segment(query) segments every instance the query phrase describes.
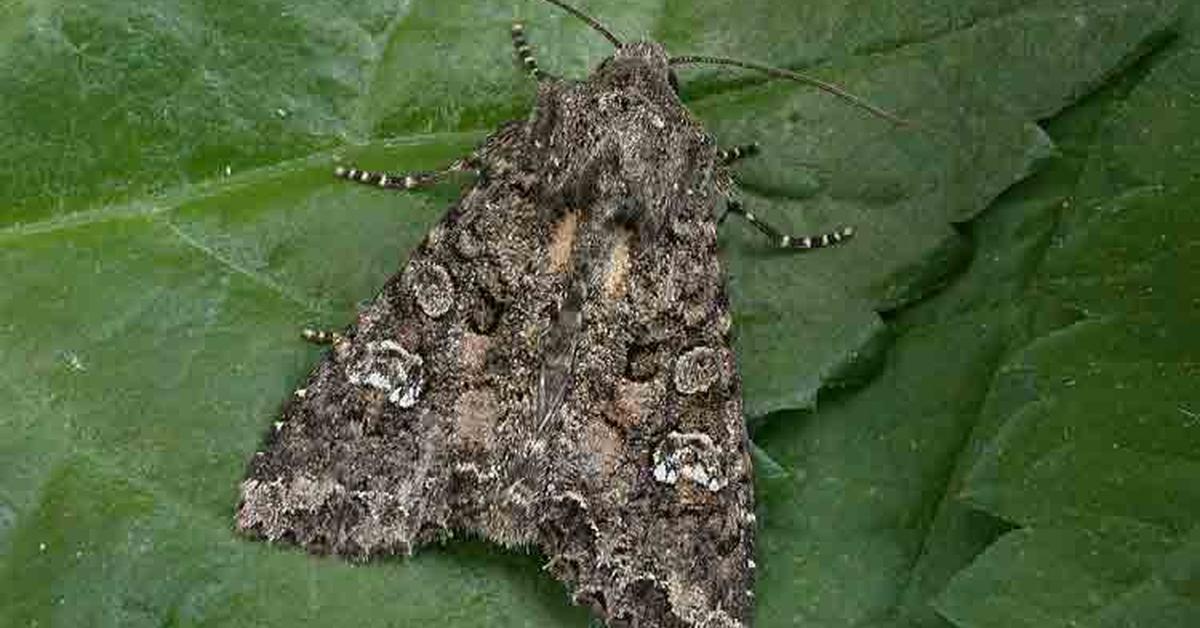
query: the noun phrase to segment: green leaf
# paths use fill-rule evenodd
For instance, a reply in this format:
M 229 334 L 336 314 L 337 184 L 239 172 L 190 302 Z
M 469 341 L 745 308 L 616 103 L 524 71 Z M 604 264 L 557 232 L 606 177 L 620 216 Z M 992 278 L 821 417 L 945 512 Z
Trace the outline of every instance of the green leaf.
M 1034 338 L 1003 361 L 981 416 L 990 438 L 977 452 L 958 494 L 963 500 L 1023 527 L 1002 537 L 950 583 L 936 601 L 939 611 L 963 627 L 1080 626 L 1195 626 L 1200 620 L 1200 426 L 1196 324 L 1199 320 L 1200 224 L 1193 201 L 1199 191 L 1192 166 L 1200 154 L 1193 136 L 1198 122 L 1195 91 L 1200 75 L 1200 9 L 1188 8 L 1181 38 L 1110 99 L 1103 119 L 1096 123 L 1091 144 L 1078 155 L 1079 176 L 1060 204 L 1058 233 L 1025 293 Z
M 813 232 L 849 223 L 858 229 L 854 245 L 807 256 L 784 256 L 766 249 L 754 233 L 730 227 L 725 238 L 748 415 L 757 416 L 776 409 L 811 406 L 820 387 L 839 384 L 841 375 L 880 347 L 884 328 L 876 313 L 908 303 L 938 285 L 965 255 L 965 245 L 949 224 L 969 219 L 1051 153 L 1050 141 L 1030 120 L 1048 117 L 1155 40 L 1166 23 L 1158 5 L 1144 4 L 1133 10 L 1105 4 L 1060 7 L 1036 4 L 984 19 L 876 54 L 842 60 L 833 76 L 853 90 L 915 121 L 917 129 L 891 127 L 820 93 L 771 82 L 703 99 L 694 107 L 727 144 L 760 139 L 766 157 L 742 167 L 740 179 L 755 213 L 797 232 Z M 777 351 L 783 336 L 804 350 L 804 360 Z M 1018 53 L 1032 40 L 1046 41 L 1036 54 Z
M 754 434 L 772 460 L 792 477 L 761 482 L 761 616 L 769 625 L 1018 627 L 1023 626 L 1193 626 L 1200 620 L 1200 547 L 1197 543 L 1200 416 L 1193 412 L 1198 349 L 1192 330 L 1198 321 L 1195 197 L 1193 134 L 1197 122 L 1194 96 L 1197 28 L 1195 18 L 1167 51 L 1136 67 L 1097 97 L 1054 120 L 1050 130 L 1060 150 L 1048 169 L 1014 189 L 967 230 L 978 246 L 972 266 L 948 290 L 894 318 L 897 338 L 879 375 L 860 392 L 825 399 L 816 413 L 770 424 Z M 1133 140 L 1146 135 L 1163 138 L 1182 161 L 1162 159 L 1163 144 Z
M 78 5 L 21 2 L 0 9 L 0 172 L 5 172 L 0 220 L 0 400 L 0 623 L 19 625 L 583 625 L 587 618 L 537 566 L 540 560 L 469 541 L 363 567 L 236 539 L 230 522 L 244 465 L 279 406 L 320 354 L 295 340 L 301 326 L 344 326 L 434 222 L 465 181 L 406 196 L 339 184 L 328 173 L 337 161 L 400 171 L 436 167 L 460 156 L 504 119 L 526 115 L 534 89 L 512 66 L 507 30 L 513 17 L 525 19 L 544 68 L 581 77 L 607 53 L 605 41 L 546 3 L 285 3 L 101 2 Z M 1157 43 L 1171 19 L 1164 3 L 1037 1 L 914 2 L 902 10 L 823 2 L 589 3 L 587 8 L 626 38 L 657 37 L 673 51 L 750 57 L 831 79 L 917 123 L 900 129 L 809 88 L 711 69 L 681 69 L 685 98 L 723 144 L 760 141 L 764 154 L 740 167 L 748 207 L 796 232 L 853 224 L 861 235 L 846 246 L 806 256 L 774 255 L 746 226 L 726 225 L 725 244 L 749 414 L 811 406 L 818 391 L 850 381 L 884 358 L 898 370 L 878 380 L 915 403 L 907 414 L 878 391 L 844 401 L 856 421 L 775 421 L 759 432 L 764 464 L 760 625 L 792 625 L 798 617 L 833 626 L 919 615 L 943 579 L 1000 529 L 989 516 L 960 526 L 944 483 L 957 469 L 984 363 L 998 358 L 1002 339 L 964 323 L 904 339 L 885 357 L 889 334 L 877 312 L 913 301 L 939 285 L 965 258 L 967 243 L 949 225 L 969 219 L 1051 154 L 1051 142 L 1034 121 L 1050 116 Z M 906 534 L 863 542 L 882 526 L 900 527 Z M 864 546 L 884 567 L 857 558 Z M 931 375 L 922 369 L 952 353 Z M 962 390 L 947 403 L 937 393 Z
M 1085 313 L 1087 318 L 1035 340 L 1002 366 L 1000 387 L 1025 389 L 1022 398 L 997 399 L 986 411 L 998 415 L 999 432 L 972 468 L 961 494 L 965 500 L 1026 528 L 1003 539 L 953 582 L 938 604 L 945 614 L 964 626 L 1192 626 L 1200 619 L 1200 545 L 1196 524 L 1200 519 L 1200 396 L 1194 383 L 1200 378 L 1199 346 L 1192 335 L 1200 296 L 1193 287 L 1200 276 L 1200 251 L 1188 244 L 1200 234 L 1200 222 L 1191 204 L 1200 186 L 1182 185 L 1175 194 L 1141 189 L 1107 201 L 1054 249 L 1038 277 L 1046 299 L 1061 300 Z
M 1200 616 L 1195 584 L 1200 576 L 1200 537 L 1193 533 L 1182 538 L 1131 521 L 1096 521 L 1080 527 L 1033 527 L 1010 533 L 988 549 L 971 568 L 957 578 L 938 604 L 944 614 L 960 625 L 997 627 L 1030 626 L 1078 626 L 1112 628 L 1131 626 L 1193 627 Z

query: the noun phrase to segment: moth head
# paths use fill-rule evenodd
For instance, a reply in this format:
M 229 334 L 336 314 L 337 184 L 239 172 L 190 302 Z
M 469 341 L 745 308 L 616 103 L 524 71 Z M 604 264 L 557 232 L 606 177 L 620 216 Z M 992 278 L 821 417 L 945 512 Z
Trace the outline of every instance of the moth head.
M 623 43 L 606 27 L 597 20 L 561 0 L 546 0 L 584 22 L 607 39 L 617 50 L 600 64 L 593 79 L 601 84 L 613 87 L 666 88 L 671 93 L 678 94 L 679 88 L 678 80 L 670 66 L 670 59 L 663 47 L 656 42 L 648 41 Z
M 668 56 L 663 48 L 655 42 L 643 42 L 623 43 L 604 26 L 596 20 L 562 0 L 546 0 L 570 13 L 600 33 L 616 47 L 616 52 L 597 68 L 596 78 L 605 84 L 620 87 L 641 82 L 640 87 L 646 87 L 645 81 L 660 82 L 674 93 L 678 94 L 678 82 L 671 66 L 690 64 L 705 64 L 735 67 L 762 72 L 774 78 L 780 78 L 816 87 L 871 113 L 900 125 L 909 125 L 909 122 L 850 93 L 840 86 L 805 74 L 743 60 L 705 55 Z
M 665 49 L 656 42 L 644 41 L 623 44 L 609 57 L 604 60 L 597 69 L 592 80 L 606 86 L 616 88 L 638 88 L 653 93 L 678 93 L 678 81 L 669 63 L 669 57 Z

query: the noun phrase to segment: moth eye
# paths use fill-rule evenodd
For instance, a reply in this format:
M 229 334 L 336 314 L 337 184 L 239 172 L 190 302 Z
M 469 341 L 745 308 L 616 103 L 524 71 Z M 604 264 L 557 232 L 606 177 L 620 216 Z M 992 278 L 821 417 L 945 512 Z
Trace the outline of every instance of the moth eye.
M 678 79 L 675 72 L 669 69 L 668 72 L 668 80 L 673 92 L 677 95 L 679 94 L 680 90 Z

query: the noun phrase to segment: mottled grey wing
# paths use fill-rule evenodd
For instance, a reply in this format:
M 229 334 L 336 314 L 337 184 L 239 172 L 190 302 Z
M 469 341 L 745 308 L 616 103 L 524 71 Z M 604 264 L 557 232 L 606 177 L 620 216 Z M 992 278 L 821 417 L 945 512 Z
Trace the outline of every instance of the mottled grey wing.
M 548 430 L 538 468 L 544 469 L 539 541 L 556 576 L 573 584 L 576 599 L 590 604 L 614 625 L 666 626 L 734 626 L 749 623 L 754 524 L 751 472 L 735 357 L 729 343 L 730 321 L 711 212 L 689 211 L 674 213 L 661 236 L 645 241 L 633 230 L 602 223 L 598 216 L 580 217 L 575 250 L 605 253 L 582 266 L 592 269 L 566 395 Z
M 244 532 L 273 540 L 286 539 L 313 550 L 361 557 L 381 553 L 406 553 L 452 529 L 480 528 L 495 518 L 478 479 L 496 471 L 497 457 L 517 459 L 519 452 L 501 450 L 529 419 L 537 367 L 537 338 L 546 327 L 562 282 L 545 264 L 549 221 L 539 219 L 537 206 L 497 175 L 471 188 L 424 240 L 401 272 L 394 276 L 322 361 L 287 406 L 262 450 L 254 456 L 244 485 L 236 524 Z M 535 541 L 530 530 L 514 529 L 492 536 L 509 544 Z

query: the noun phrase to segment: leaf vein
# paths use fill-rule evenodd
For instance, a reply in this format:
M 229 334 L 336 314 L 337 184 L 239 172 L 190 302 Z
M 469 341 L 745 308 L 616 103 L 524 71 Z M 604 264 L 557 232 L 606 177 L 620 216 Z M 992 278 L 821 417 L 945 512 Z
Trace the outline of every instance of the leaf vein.
M 303 295 L 288 289 L 269 277 L 245 267 L 186 232 L 167 218 L 156 217 L 158 221 L 174 234 L 179 240 L 189 247 L 212 259 L 225 268 L 248 279 L 257 285 L 291 302 L 304 308 L 310 314 L 325 314 L 327 309 L 308 299 Z

